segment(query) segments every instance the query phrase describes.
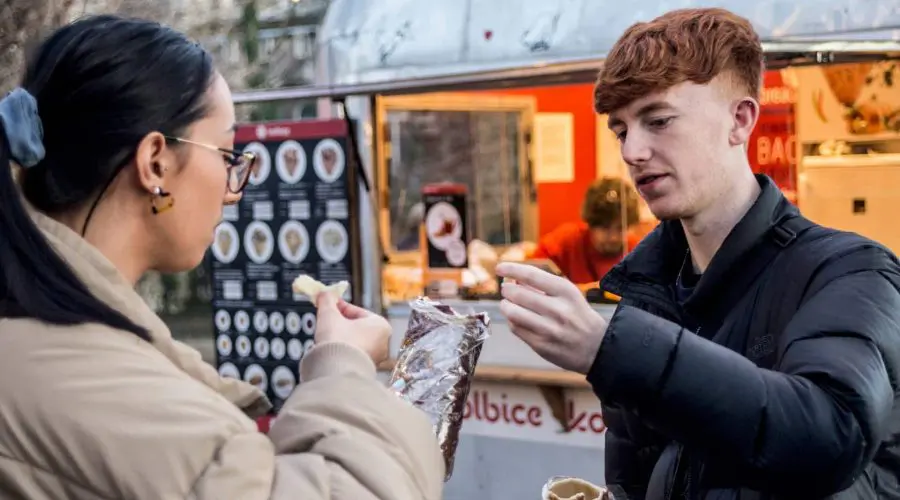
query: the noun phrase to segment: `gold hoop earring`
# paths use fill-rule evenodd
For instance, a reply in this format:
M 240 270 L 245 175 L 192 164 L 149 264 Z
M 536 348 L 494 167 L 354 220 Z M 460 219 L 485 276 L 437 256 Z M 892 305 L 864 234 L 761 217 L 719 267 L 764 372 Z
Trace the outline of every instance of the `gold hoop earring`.
M 151 200 L 151 210 L 154 215 L 157 215 L 172 208 L 174 204 L 174 197 L 169 193 L 163 190 L 161 187 L 157 186 L 154 190 Z M 163 199 L 167 199 L 166 204 L 158 205 L 159 201 Z

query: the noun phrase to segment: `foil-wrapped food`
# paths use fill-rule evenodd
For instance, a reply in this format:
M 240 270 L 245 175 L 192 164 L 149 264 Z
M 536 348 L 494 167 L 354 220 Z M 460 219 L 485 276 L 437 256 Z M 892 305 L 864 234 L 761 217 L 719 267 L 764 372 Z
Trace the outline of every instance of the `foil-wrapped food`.
M 483 343 L 490 334 L 490 320 L 486 312 L 468 315 L 460 314 L 447 305 L 425 298 L 418 298 L 410 303 L 411 312 L 407 329 L 390 382 L 390 387 L 402 398 L 425 412 L 431 420 L 445 461 L 446 469 L 445 481 L 451 477 L 465 406 L 475 369 Z

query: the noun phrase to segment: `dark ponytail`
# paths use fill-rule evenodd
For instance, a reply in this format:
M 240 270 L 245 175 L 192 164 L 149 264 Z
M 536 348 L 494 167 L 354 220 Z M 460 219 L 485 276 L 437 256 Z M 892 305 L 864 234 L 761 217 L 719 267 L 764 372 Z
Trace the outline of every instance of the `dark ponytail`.
M 177 136 L 207 114 L 206 94 L 215 74 L 211 59 L 205 50 L 176 31 L 152 22 L 108 16 L 97 16 L 80 20 L 56 31 L 42 45 L 28 66 L 22 87 L 35 97 L 43 130 L 44 157 L 36 164 L 20 171 L 19 183 L 12 177 L 10 137 L 0 122 L 0 316 L 28 317 L 56 325 L 99 323 L 130 332 L 149 340 L 147 331 L 92 295 L 62 258 L 52 249 L 27 212 L 22 196 L 43 213 L 58 214 L 92 206 L 110 183 L 132 159 L 140 139 L 155 131 Z
M 131 332 L 150 341 L 147 331 L 93 296 L 70 268 L 49 245 L 28 214 L 13 176 L 9 146 L 5 129 L 0 121 L 0 199 L 3 205 L 0 214 L 0 291 L 0 316 L 25 316 L 58 325 L 73 325 L 94 322 Z

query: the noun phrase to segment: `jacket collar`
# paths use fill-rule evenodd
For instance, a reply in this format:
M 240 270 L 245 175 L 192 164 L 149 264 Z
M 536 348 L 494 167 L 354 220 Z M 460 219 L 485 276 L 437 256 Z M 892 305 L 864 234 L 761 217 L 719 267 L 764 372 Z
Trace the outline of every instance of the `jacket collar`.
M 731 273 L 740 272 L 740 263 L 763 238 L 769 235 L 775 225 L 784 218 L 798 213 L 798 209 L 789 202 L 770 178 L 764 175 L 755 175 L 761 187 L 761 193 L 750 209 L 729 234 L 713 258 L 686 306 L 699 305 L 714 295 L 722 284 L 726 283 Z M 669 288 L 674 282 L 683 263 L 688 247 L 680 220 L 661 222 L 626 258 L 612 269 L 603 280 L 601 287 L 619 296 L 628 297 L 630 289 L 637 283 Z
M 221 377 L 214 368 L 202 360 L 201 356 L 197 351 L 174 339 L 165 323 L 150 308 L 134 288 L 102 253 L 69 228 L 34 209 L 25 202 L 31 216 L 51 246 L 69 265 L 78 277 L 95 297 L 109 305 L 149 332 L 152 345 L 182 371 L 213 389 L 252 417 L 260 416 L 270 409 L 271 405 L 264 394 L 255 387 L 236 379 Z

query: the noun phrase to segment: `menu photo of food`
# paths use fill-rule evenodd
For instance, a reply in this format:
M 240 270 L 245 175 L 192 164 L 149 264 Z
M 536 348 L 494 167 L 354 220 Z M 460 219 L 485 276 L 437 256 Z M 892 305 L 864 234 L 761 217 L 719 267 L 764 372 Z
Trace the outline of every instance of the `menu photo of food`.
M 278 235 L 278 244 L 281 255 L 288 262 L 294 264 L 298 264 L 304 261 L 308 255 L 310 244 L 310 240 L 308 232 L 304 225 L 297 221 L 289 220 L 280 227 Z
M 248 337 L 244 335 L 237 336 L 235 349 L 239 357 L 247 357 L 251 354 L 252 348 L 251 342 Z
M 227 357 L 231 355 L 233 349 L 233 345 L 232 340 L 228 335 L 224 334 L 220 334 L 217 338 L 216 345 L 218 354 L 222 357 Z
M 285 327 L 287 331 L 290 335 L 296 335 L 300 333 L 301 327 L 301 320 L 300 316 L 297 312 L 291 311 L 286 314 L 285 319 Z
M 277 366 L 273 371 L 271 380 L 272 392 L 278 397 L 286 400 L 296 386 L 296 378 L 292 370 L 284 366 Z
M 238 332 L 247 332 L 250 327 L 250 319 L 249 315 L 246 311 L 240 310 L 235 313 L 234 319 L 234 323 L 235 327 Z
M 236 365 L 230 362 L 224 362 L 219 366 L 218 371 L 219 375 L 225 378 L 229 378 L 236 379 L 240 380 L 240 374 L 239 370 Z
M 276 360 L 280 360 L 283 359 L 286 353 L 286 345 L 284 340 L 280 337 L 276 337 L 271 340 L 270 345 L 270 350 L 272 358 Z
M 257 337 L 254 341 L 253 351 L 257 359 L 264 360 L 268 358 L 270 350 L 270 345 L 268 340 L 264 337 Z
M 467 247 L 465 243 L 461 240 L 452 240 L 447 244 L 447 248 L 445 249 L 445 253 L 448 264 L 452 266 L 457 267 L 465 265 L 467 260 Z
M 320 141 L 316 146 L 314 150 L 313 157 L 314 168 L 317 175 L 323 182 L 330 183 L 336 181 L 343 173 L 345 166 L 345 159 L 343 149 L 338 142 L 333 139 L 327 138 Z
M 277 335 L 282 333 L 284 329 L 285 325 L 285 321 L 284 316 L 281 312 L 275 311 L 269 315 L 269 327 L 272 333 Z
M 249 183 L 254 186 L 258 186 L 262 184 L 268 179 L 271 169 L 271 159 L 268 149 L 262 144 L 258 142 L 253 142 L 244 147 L 243 151 L 253 153 L 257 159 L 254 165 L 254 169 L 249 178 Z
M 309 313 L 305 313 L 302 318 L 302 326 L 304 333 L 310 335 L 314 335 L 316 327 L 316 318 L 315 314 Z
M 272 255 L 274 248 L 274 237 L 271 230 L 267 224 L 261 221 L 252 221 L 247 227 L 244 233 L 244 248 L 247 255 L 252 261 L 258 264 L 263 264 L 268 262 Z
M 265 393 L 268 385 L 268 377 L 265 370 L 259 364 L 250 364 L 244 372 L 243 380 L 251 385 L 255 386 Z
M 432 206 L 426 215 L 425 220 L 426 235 L 430 243 L 439 250 L 446 251 L 457 241 L 462 241 L 462 234 L 463 226 L 460 214 L 451 204 L 444 202 L 439 202 Z
M 232 320 L 230 315 L 228 311 L 221 309 L 215 312 L 215 323 L 216 327 L 220 332 L 224 332 L 228 331 L 231 327 Z
M 211 248 L 213 255 L 217 261 L 225 264 L 229 264 L 234 261 L 238 254 L 240 245 L 238 233 L 235 227 L 231 223 L 222 221 L 216 228 L 214 235 L 214 240 Z
M 306 154 L 301 146 L 297 141 L 289 140 L 282 143 L 279 147 L 276 154 L 276 170 L 280 179 L 287 184 L 295 184 L 301 180 L 305 174 L 307 166 L 307 161 Z
M 288 341 L 287 346 L 287 352 L 290 359 L 294 361 L 298 361 L 302 358 L 303 354 L 303 345 L 301 341 L 297 338 L 293 338 Z
M 265 311 L 256 311 L 253 316 L 253 325 L 256 332 L 260 333 L 264 333 L 268 331 L 269 321 L 269 317 Z
M 346 257 L 349 249 L 350 243 L 347 231 L 341 223 L 333 220 L 324 221 L 316 232 L 316 249 L 319 253 L 319 257 L 324 261 L 333 264 L 340 262 Z

